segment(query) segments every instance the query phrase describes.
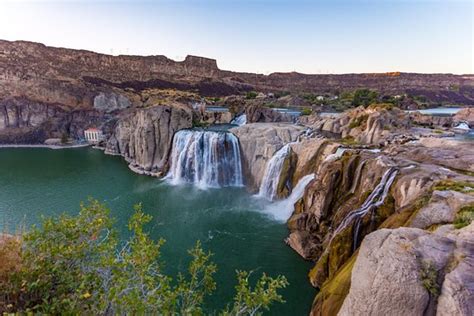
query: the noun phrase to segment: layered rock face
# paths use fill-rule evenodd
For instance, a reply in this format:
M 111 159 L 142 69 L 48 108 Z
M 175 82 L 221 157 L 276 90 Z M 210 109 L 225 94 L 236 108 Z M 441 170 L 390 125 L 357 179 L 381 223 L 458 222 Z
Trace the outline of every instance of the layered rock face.
M 260 186 L 262 180 L 266 169 L 267 163 L 278 150 L 286 144 L 295 141 L 304 128 L 296 125 L 277 123 L 268 124 L 258 123 L 252 123 L 229 130 L 238 137 L 241 148 L 242 162 L 246 184 L 250 191 L 256 192 Z
M 398 109 L 392 109 L 387 105 L 378 105 L 366 108 L 360 107 L 350 111 L 345 112 L 339 116 L 324 118 L 316 116 L 312 118 L 306 119 L 308 124 L 318 131 L 339 137 L 349 141 L 354 141 L 361 144 L 378 145 L 397 137 L 407 131 L 410 126 L 411 122 L 408 118 L 407 113 Z
M 16 98 L 8 98 L 0 101 L 0 143 L 4 143 L 9 144 L 13 143 L 28 144 L 43 143 L 47 138 L 59 138 L 64 134 L 77 138 L 83 137 L 83 130 L 91 126 L 95 126 L 103 128 L 106 132 L 113 124 L 113 119 L 110 115 L 93 110 L 79 110 L 69 111 L 64 109 L 61 104 L 47 103 L 34 101 L 21 97 Z
M 433 298 L 429 288 L 425 288 L 422 278 L 418 278 L 421 262 L 438 259 L 435 250 L 429 248 L 441 249 L 446 258 L 438 262 L 434 269 L 440 278 L 434 286 L 444 287 L 444 275 L 449 273 L 450 261 L 454 254 L 461 254 L 467 258 L 474 254 L 472 247 L 461 246 L 466 240 L 453 241 L 446 234 L 441 237 L 431 234 L 432 230 L 446 231 L 441 225 L 454 222 L 467 209 L 472 211 L 474 204 L 474 179 L 471 172 L 474 161 L 473 150 L 462 142 L 431 138 L 423 138 L 419 141 L 404 144 L 394 143 L 380 153 L 365 149 L 350 149 L 334 151 L 336 142 L 321 138 L 304 140 L 294 145 L 295 149 L 300 147 L 298 158 L 299 168 L 315 174 L 315 179 L 307 186 L 303 198 L 296 204 L 295 211 L 287 223 L 291 232 L 286 242 L 303 257 L 316 262 L 309 275 L 311 283 L 320 289 L 312 308 L 311 315 L 356 314 L 403 314 L 405 307 L 414 310 L 407 315 L 416 315 L 418 310 L 433 314 L 447 309 L 441 303 L 441 297 L 448 301 L 451 310 L 461 311 L 466 315 L 467 307 L 454 306 L 456 299 L 460 303 L 474 293 L 470 288 L 469 281 L 456 279 L 457 285 L 469 288 L 459 297 L 453 288 L 441 290 L 439 300 Z M 406 254 L 416 259 L 398 258 L 401 250 L 391 243 L 371 244 L 365 249 L 359 247 L 372 232 L 379 233 L 378 228 L 412 227 L 407 231 L 422 231 L 415 238 L 422 238 L 414 243 L 420 253 L 427 252 L 417 257 L 412 254 Z M 407 305 L 397 309 L 396 303 L 384 304 L 387 300 L 393 300 L 389 293 L 394 293 L 399 303 L 407 296 Z M 396 177 L 391 185 L 381 186 L 389 170 L 395 170 Z M 368 260 L 377 266 L 369 266 L 361 257 L 369 256 Z M 373 194 L 379 194 L 381 203 L 377 204 Z M 356 268 L 365 269 L 359 278 Z M 350 290 L 356 293 L 352 298 L 346 296 Z M 462 265 L 469 268 L 470 258 Z M 410 279 L 407 286 L 402 284 L 406 278 Z M 375 255 L 379 246 L 383 254 Z M 388 276 L 396 281 L 391 285 Z M 379 293 L 369 299 L 370 293 Z M 436 246 L 438 238 L 443 241 Z M 403 291 L 409 285 L 411 290 Z M 386 268 L 387 273 L 379 271 Z
M 76 107 L 81 106 L 90 106 L 98 92 L 107 92 L 113 89 L 130 89 L 136 91 L 154 88 L 173 88 L 181 90 L 198 91 L 202 95 L 214 95 L 218 96 L 229 95 L 248 90 L 326 93 L 330 91 L 352 90 L 360 88 L 376 89 L 383 93 L 422 95 L 434 102 L 450 101 L 457 104 L 473 104 L 474 77 L 469 75 L 460 76 L 445 74 L 433 74 L 429 75 L 404 73 L 359 74 L 335 75 L 308 75 L 297 73 L 276 73 L 265 75 L 224 71 L 219 69 L 215 60 L 201 57 L 189 56 L 182 62 L 175 62 L 163 56 L 112 56 L 81 50 L 48 47 L 42 44 L 20 41 L 14 42 L 0 41 L 0 97 L 23 95 L 45 101 L 56 102 Z
M 168 165 L 168 159 L 171 148 L 173 136 L 178 130 L 192 127 L 193 114 L 191 109 L 184 106 L 174 105 L 176 106 L 157 106 L 144 109 L 140 109 L 120 119 L 117 123 L 113 132 L 106 145 L 106 153 L 122 155 L 129 162 L 134 170 L 148 174 L 159 175 L 163 175 L 167 171 Z

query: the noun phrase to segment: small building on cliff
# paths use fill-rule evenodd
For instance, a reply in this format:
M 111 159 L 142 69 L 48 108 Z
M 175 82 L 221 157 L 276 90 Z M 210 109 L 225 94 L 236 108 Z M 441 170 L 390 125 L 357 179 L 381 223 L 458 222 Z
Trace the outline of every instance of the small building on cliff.
M 104 136 L 101 130 L 96 128 L 90 128 L 84 131 L 84 136 L 87 142 L 95 144 L 100 142 L 100 141 L 104 140 Z

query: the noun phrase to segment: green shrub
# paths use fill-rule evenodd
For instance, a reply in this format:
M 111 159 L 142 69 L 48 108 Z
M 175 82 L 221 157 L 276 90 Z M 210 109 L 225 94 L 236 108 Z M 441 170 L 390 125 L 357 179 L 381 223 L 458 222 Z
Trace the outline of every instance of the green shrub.
M 453 223 L 456 229 L 459 229 L 468 226 L 474 219 L 474 204 L 473 204 L 462 207 L 457 213 L 455 219 Z
M 61 215 L 61 217 L 44 219 L 41 228 L 34 227 L 22 237 L 21 255 L 18 264 L 21 268 L 11 273 L 6 281 L 8 286 L 3 287 L 0 299 L 0 307 L 6 306 L 6 312 L 40 314 L 145 315 L 202 315 L 205 298 L 215 290 L 216 286 L 213 276 L 217 268 L 211 260 L 212 254 L 203 250 L 199 241 L 189 252 L 191 259 L 187 272 L 179 275 L 175 279 L 163 273 L 163 263 L 161 259 L 161 248 L 164 243 L 163 239 L 154 242 L 144 230 L 143 226 L 151 221 L 152 217 L 143 212 L 140 205 L 136 206 L 128 226 L 131 232 L 131 238 L 123 245 L 119 247 L 119 241 L 107 208 L 97 201 L 91 200 L 88 205 L 82 205 L 78 216 Z M 249 283 L 249 274 L 245 272 L 237 272 L 238 283 L 234 302 L 221 313 L 228 315 L 254 315 L 263 309 L 267 309 L 275 302 L 284 302 L 278 290 L 289 284 L 283 276 L 273 278 L 263 275 L 253 288 Z
M 303 116 L 312 114 L 312 109 L 310 108 L 303 108 L 301 111 L 301 115 Z
M 257 96 L 258 95 L 257 92 L 253 91 L 250 91 L 246 93 L 246 99 L 255 99 Z
M 420 273 L 421 280 L 424 287 L 430 294 L 430 295 L 434 297 L 438 297 L 440 293 L 440 287 L 437 281 L 438 276 L 438 272 L 434 264 L 430 261 L 423 261 Z

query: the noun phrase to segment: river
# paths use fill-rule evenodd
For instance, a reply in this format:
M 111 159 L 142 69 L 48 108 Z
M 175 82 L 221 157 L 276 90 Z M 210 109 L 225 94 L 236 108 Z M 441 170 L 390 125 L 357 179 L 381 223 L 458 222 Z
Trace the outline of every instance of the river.
M 104 202 L 112 209 L 112 216 L 117 219 L 117 226 L 123 238 L 127 237 L 126 225 L 134 204 L 142 202 L 144 211 L 153 216 L 153 221 L 147 228 L 154 239 L 162 237 L 167 240 L 162 252 L 162 258 L 166 263 L 166 271 L 175 276 L 178 271 L 185 272 L 188 260 L 187 249 L 191 248 L 198 239 L 202 241 L 204 248 L 213 252 L 218 271 L 215 277 L 218 289 L 209 299 L 208 309 L 220 309 L 231 300 L 234 289 L 236 269 L 255 270 L 255 276 L 265 272 L 273 276 L 283 273 L 291 284 L 282 292 L 286 303 L 274 305 L 268 315 L 307 315 L 316 291 L 308 284 L 307 273 L 312 264 L 303 260 L 282 241 L 287 235 L 286 224 L 265 213 L 269 203 L 253 197 L 243 188 L 226 188 L 201 190 L 191 185 L 171 185 L 159 179 L 135 174 L 129 170 L 125 162 L 119 157 L 105 155 L 100 151 L 89 148 L 82 148 L 55 150 L 40 148 L 2 148 L 0 154 L 0 228 L 12 230 L 22 225 L 28 226 L 39 222 L 42 215 L 50 216 L 66 212 L 74 214 L 78 212 L 80 202 L 92 197 Z

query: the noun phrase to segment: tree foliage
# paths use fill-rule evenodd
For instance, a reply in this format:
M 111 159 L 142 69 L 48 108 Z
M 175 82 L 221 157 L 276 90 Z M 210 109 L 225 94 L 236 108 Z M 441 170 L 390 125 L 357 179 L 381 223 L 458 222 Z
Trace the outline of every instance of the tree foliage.
M 365 106 L 365 107 L 373 103 L 377 103 L 378 94 L 377 92 L 372 90 L 366 89 L 359 89 L 354 92 L 354 94 L 352 104 L 355 106 Z
M 144 226 L 153 218 L 142 211 L 141 205 L 136 206 L 128 226 L 132 235 L 125 244 L 121 245 L 114 229 L 109 209 L 94 199 L 86 205 L 82 204 L 78 216 L 61 215 L 57 218 L 44 218 L 41 227 L 34 227 L 22 237 L 18 269 L 13 269 L 4 282 L 0 296 L 0 312 L 30 312 L 44 314 L 133 314 L 200 315 L 210 312 L 203 309 L 204 300 L 217 288 L 213 276 L 217 269 L 216 265 L 211 261 L 212 254 L 203 250 L 199 240 L 189 252 L 191 259 L 186 273 L 179 274 L 175 279 L 164 273 L 160 255 L 164 240 L 153 241 L 144 230 Z M 288 285 L 284 276 L 272 278 L 264 274 L 252 289 L 249 280 L 250 273 L 237 271 L 238 283 L 234 300 L 221 314 L 226 315 L 257 315 L 268 308 L 275 302 L 284 302 L 278 291 Z

